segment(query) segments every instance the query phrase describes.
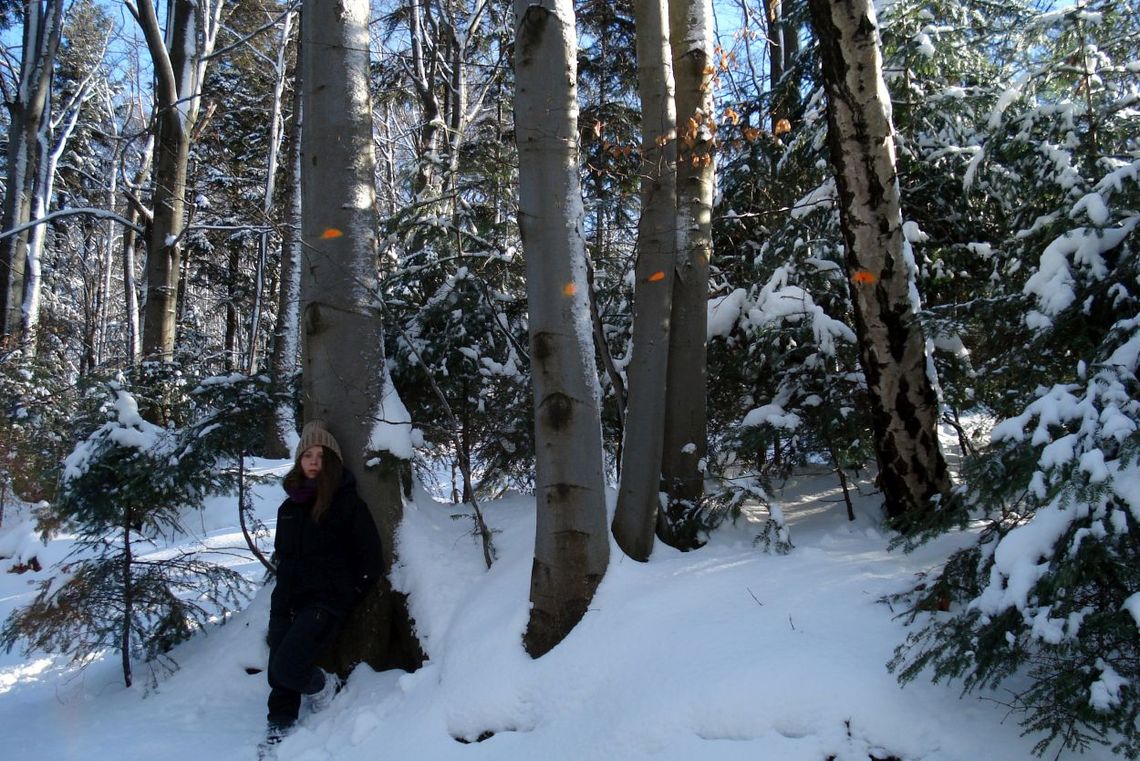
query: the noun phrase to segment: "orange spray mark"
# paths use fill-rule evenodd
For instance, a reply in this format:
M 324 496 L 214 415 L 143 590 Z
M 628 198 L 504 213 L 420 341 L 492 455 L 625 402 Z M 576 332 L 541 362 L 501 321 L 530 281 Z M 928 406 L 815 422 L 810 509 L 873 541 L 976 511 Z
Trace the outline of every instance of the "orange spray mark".
M 575 283 L 566 283 L 562 289 L 565 296 L 569 297 L 575 294 L 577 289 Z
M 320 237 L 325 240 L 338 238 L 344 235 L 343 231 L 339 229 L 330 227 L 325 229 L 322 233 Z
M 665 273 L 662 271 L 658 271 L 649 276 L 648 281 L 651 282 L 657 282 L 662 281 L 665 277 Z
M 853 281 L 858 284 L 873 284 L 877 279 L 875 275 L 866 269 L 855 270 L 851 277 Z

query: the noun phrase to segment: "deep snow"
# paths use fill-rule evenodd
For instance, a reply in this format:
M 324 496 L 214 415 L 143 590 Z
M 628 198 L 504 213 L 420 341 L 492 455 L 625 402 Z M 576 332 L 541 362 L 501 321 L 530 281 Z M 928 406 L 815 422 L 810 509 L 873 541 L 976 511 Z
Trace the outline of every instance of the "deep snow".
M 614 761 L 862 761 L 893 756 L 908 761 L 1020 761 L 1031 758 L 1032 737 L 1021 738 L 1017 718 L 1001 705 L 1004 694 L 959 696 L 959 686 L 920 681 L 901 688 L 884 666 L 906 631 L 881 598 L 907 587 L 970 536 L 947 536 L 910 554 L 886 551 L 890 539 L 879 527 L 875 495 L 858 496 L 855 522 L 848 522 L 836 479 L 828 473 L 801 473 L 778 495 L 795 547 L 788 555 L 768 554 L 753 544 L 768 514 L 758 507 L 716 533 L 702 550 L 684 554 L 659 545 L 646 565 L 628 560 L 613 546 L 610 568 L 585 619 L 562 644 L 537 661 L 522 651 L 534 529 L 533 498 L 516 494 L 483 506 L 500 558 L 488 572 L 466 509 L 433 501 L 422 491 L 407 510 L 393 582 L 407 593 L 429 661 L 417 673 L 377 672 L 359 666 L 327 712 L 307 716 L 278 749 L 281 761 L 400 759 L 404 761 L 550 760 Z M 253 760 L 264 725 L 265 675 L 246 671 L 264 668 L 268 588 L 259 588 L 246 609 L 174 651 L 180 670 L 160 677 L 157 689 L 123 687 L 117 654 L 109 654 L 80 670 L 43 654 L 0 653 L 0 731 L 7 758 L 28 757 L 38 761 Z M 45 546 L 32 539 L 10 506 L 0 538 L 1 571 L 33 551 L 46 566 L 40 573 L 0 573 L 0 617 L 31 597 L 28 582 L 44 576 L 69 547 L 65 537 Z M 196 522 L 208 544 L 253 580 L 261 580 L 261 568 L 249 558 L 236 523 L 236 499 L 214 499 Z M 256 490 L 255 509 L 271 527 L 281 492 L 277 480 Z M 1084 759 L 1116 758 L 1106 748 L 1094 748 Z M 260 469 L 282 471 L 284 463 L 262 463 Z

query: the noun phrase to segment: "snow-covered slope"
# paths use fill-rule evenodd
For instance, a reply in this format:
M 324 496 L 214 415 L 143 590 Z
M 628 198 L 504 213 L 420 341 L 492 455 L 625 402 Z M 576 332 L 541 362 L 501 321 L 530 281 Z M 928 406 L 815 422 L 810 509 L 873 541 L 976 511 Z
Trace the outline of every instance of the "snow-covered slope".
M 760 511 L 722 529 L 699 552 L 683 553 L 659 546 L 649 564 L 630 562 L 614 548 L 610 568 L 585 619 L 559 647 L 535 662 L 522 651 L 534 530 L 533 499 L 517 494 L 484 506 L 500 559 L 488 572 L 466 511 L 419 494 L 402 529 L 396 584 L 408 593 L 429 661 L 416 673 L 378 672 L 359 666 L 327 712 L 302 718 L 301 726 L 278 747 L 280 760 L 523 761 L 698 761 L 862 761 L 895 757 L 909 761 L 1024 761 L 1033 744 L 1000 705 L 973 694 L 960 699 L 958 687 L 917 682 L 901 689 L 884 665 L 906 632 L 880 598 L 902 589 L 965 537 L 947 538 L 910 554 L 888 553 L 871 496 L 857 500 L 857 521 L 848 523 L 836 482 L 825 473 L 790 481 L 780 498 L 796 549 L 787 555 L 767 554 L 752 544 L 766 516 Z M 43 655 L 0 654 L 0 733 L 6 748 L 41 761 L 252 760 L 264 726 L 265 675 L 246 673 L 264 667 L 268 589 L 260 589 L 244 611 L 174 651 L 181 670 L 160 679 L 157 689 L 124 688 L 114 653 L 79 671 Z M 199 524 L 212 547 L 235 548 L 234 565 L 257 580 L 261 569 L 243 553 L 233 500 L 215 500 Z M 30 597 L 27 581 L 51 572 L 0 575 L 0 616 Z M 255 505 L 270 525 L 280 493 L 276 485 L 260 488 Z M 0 532 L 0 541 L 26 548 L 15 520 Z M 40 549 L 41 558 L 58 559 L 66 550 L 66 538 Z M 1096 749 L 1084 759 L 1113 759 L 1108 749 Z

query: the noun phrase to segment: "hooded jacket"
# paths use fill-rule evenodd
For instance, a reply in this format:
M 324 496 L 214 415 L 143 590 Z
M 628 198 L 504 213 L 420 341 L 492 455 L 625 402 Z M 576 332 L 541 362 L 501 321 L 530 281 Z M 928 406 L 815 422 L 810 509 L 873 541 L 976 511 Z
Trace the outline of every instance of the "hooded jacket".
M 341 484 L 320 521 L 314 521 L 312 515 L 313 498 L 299 504 L 289 497 L 279 506 L 274 546 L 277 562 L 276 585 L 271 597 L 271 616 L 289 616 L 310 604 L 323 607 L 343 618 L 382 575 L 381 542 L 372 517 L 364 501 L 357 495 L 354 477 L 346 470 Z

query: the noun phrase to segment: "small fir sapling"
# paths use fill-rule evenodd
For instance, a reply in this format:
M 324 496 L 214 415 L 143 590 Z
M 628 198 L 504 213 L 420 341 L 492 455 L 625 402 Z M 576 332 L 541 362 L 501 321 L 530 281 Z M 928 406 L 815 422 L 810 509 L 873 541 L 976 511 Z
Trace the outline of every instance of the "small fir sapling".
M 178 429 L 159 427 L 141 418 L 135 396 L 118 381 L 107 384 L 108 397 L 103 407 L 105 419 L 65 460 L 59 495 L 50 508 L 56 525 L 75 533 L 74 550 L 56 566 L 54 575 L 41 582 L 33 602 L 13 612 L 0 632 L 0 645 L 67 655 L 82 664 L 108 649 L 120 653 L 125 685 L 134 683 L 132 660 L 140 658 L 152 665 L 151 682 L 156 678 L 154 666 L 177 667 L 169 654 L 174 645 L 243 604 L 247 582 L 238 572 L 210 560 L 208 549 L 167 553 L 158 551 L 166 542 L 186 534 L 183 517 L 220 486 L 213 455 L 197 439 L 180 435 Z

